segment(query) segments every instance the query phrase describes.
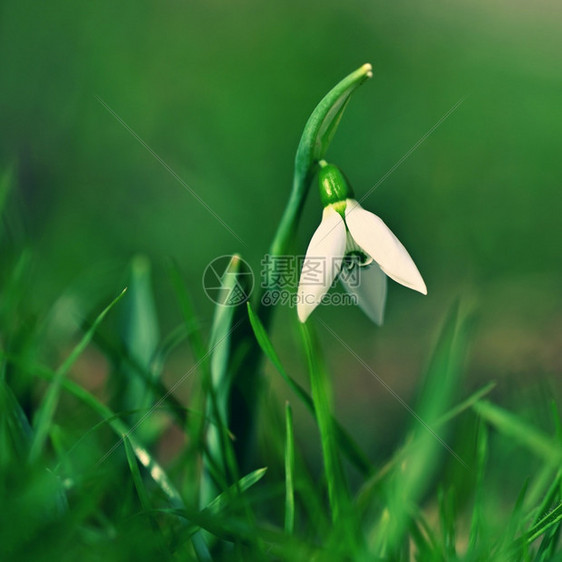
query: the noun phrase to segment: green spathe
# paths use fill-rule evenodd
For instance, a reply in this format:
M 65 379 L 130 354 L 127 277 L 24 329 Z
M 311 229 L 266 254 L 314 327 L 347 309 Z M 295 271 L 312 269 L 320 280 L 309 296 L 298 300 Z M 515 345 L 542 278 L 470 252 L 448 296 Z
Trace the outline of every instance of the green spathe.
M 362 83 L 372 77 L 372 67 L 368 62 L 347 76 L 328 92 L 316 107 L 309 118 L 305 126 L 297 149 L 292 191 L 270 250 L 270 255 L 282 255 L 288 252 L 288 247 L 295 233 L 307 193 L 317 171 L 319 162 L 324 158 L 352 94 Z

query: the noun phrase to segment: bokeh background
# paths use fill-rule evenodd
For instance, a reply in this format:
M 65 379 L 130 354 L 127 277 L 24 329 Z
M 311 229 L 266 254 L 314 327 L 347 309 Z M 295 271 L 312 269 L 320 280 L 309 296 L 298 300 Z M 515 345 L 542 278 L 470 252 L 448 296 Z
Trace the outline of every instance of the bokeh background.
M 0 8 L 0 164 L 16 171 L 8 219 L 12 248 L 29 249 L 34 273 L 26 281 L 30 316 L 54 334 L 68 330 L 69 318 L 83 318 L 98 310 L 125 285 L 131 259 L 140 253 L 150 259 L 161 334 L 166 334 L 182 321 L 165 266 L 171 258 L 180 264 L 205 330 L 210 324 L 214 307 L 204 295 L 200 279 L 209 260 L 239 251 L 257 273 L 289 194 L 295 150 L 305 121 L 321 97 L 341 78 L 365 62 L 373 63 L 374 77 L 356 92 L 327 156 L 350 177 L 359 198 L 374 185 L 460 100 L 464 100 L 380 185 L 363 203 L 387 222 L 412 254 L 430 288 L 426 298 L 391 282 L 385 327 L 378 329 L 356 308 L 322 308 L 316 312 L 389 384 L 409 402 L 447 309 L 460 297 L 464 312 L 474 316 L 472 345 L 467 360 L 467 391 L 492 379 L 499 381 L 497 393 L 516 404 L 521 397 L 559 397 L 562 356 L 562 161 L 562 4 L 554 1 L 399 2 L 314 0 L 310 2 L 206 1 L 40 2 L 4 0 Z M 334 381 L 339 418 L 371 450 L 389 443 L 408 414 L 344 348 L 320 328 Z M 295 310 L 282 309 L 276 317 L 273 338 L 297 379 L 306 374 L 294 339 Z M 110 114 L 99 97 L 246 242 L 243 246 Z M 316 191 L 311 191 L 299 231 L 297 250 L 303 253 L 322 213 Z M 104 384 L 104 361 L 91 349 L 78 366 L 89 385 Z M 190 367 L 190 352 L 183 348 L 171 357 L 165 376 L 173 381 Z

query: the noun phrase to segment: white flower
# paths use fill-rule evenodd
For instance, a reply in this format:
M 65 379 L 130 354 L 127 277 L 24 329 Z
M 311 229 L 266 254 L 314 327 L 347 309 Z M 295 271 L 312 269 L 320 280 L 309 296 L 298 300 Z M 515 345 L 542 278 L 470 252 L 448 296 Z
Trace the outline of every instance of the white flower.
M 427 294 L 426 286 L 415 264 L 405 248 L 380 218 L 374 214 L 367 211 L 353 198 L 347 198 L 325 206 L 321 223 L 315 232 L 309 244 L 304 261 L 297 296 L 297 310 L 300 321 L 304 323 L 312 312 L 321 301 L 338 275 L 344 286 L 349 293 L 356 296 L 359 306 L 376 324 L 382 324 L 386 291 L 386 276 L 405 286 L 423 294 Z M 345 208 L 345 221 L 342 216 Z

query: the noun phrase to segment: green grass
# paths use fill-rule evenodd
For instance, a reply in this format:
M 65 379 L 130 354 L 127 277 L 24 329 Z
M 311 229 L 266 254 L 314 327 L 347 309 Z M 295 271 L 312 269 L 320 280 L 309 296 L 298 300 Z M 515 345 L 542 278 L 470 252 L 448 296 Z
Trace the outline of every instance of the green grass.
M 179 417 L 166 388 L 133 369 L 122 371 L 124 378 L 138 372 L 134 388 L 143 388 L 156 410 L 113 411 L 110 404 L 123 403 L 118 392 L 107 403 L 69 378 L 74 362 L 95 342 L 94 333 L 124 308 L 123 293 L 83 328 L 81 337 L 57 369 L 42 358 L 40 336 L 31 338 L 38 347 L 20 346 L 29 327 L 3 324 L 0 445 L 2 559 L 11 560 L 154 560 L 412 560 L 556 560 L 562 517 L 560 458 L 562 454 L 557 410 L 544 406 L 555 421 L 551 434 L 484 397 L 492 391 L 491 384 L 463 397 L 464 358 L 470 343 L 470 324 L 455 304 L 446 318 L 428 362 L 406 431 L 389 458 L 375 464 L 341 426 L 334 411 L 331 379 L 338 374 L 328 372 L 318 338 L 306 325 L 293 344 L 302 346 L 310 378 L 310 393 L 290 377 L 253 308 L 247 310 L 259 344 L 292 394 L 291 402 L 302 405 L 318 429 L 318 444 L 301 442 L 289 403 L 267 402 L 266 418 L 273 418 L 272 403 L 283 423 L 270 422 L 264 432 L 278 453 L 268 456 L 268 464 L 241 475 L 232 450 L 234 437 L 213 413 L 217 397 L 200 410 L 185 408 Z M 519 483 L 520 491 L 498 488 L 498 477 L 516 450 L 530 457 L 532 471 Z M 158 444 L 166 440 L 165 426 L 176 425 L 190 438 L 163 464 L 158 458 Z M 313 470 L 306 460 L 308 448 L 320 448 L 323 468 Z M 127 346 L 116 355 L 105 355 L 116 371 L 127 363 Z M 227 337 L 232 314 L 209 337 L 216 347 L 217 339 Z M 211 428 L 216 439 L 194 437 L 193 427 L 208 435 Z M 212 474 L 215 493 L 200 492 Z M 13 388 L 16 377 L 28 381 L 15 392 Z M 164 427 L 159 418 L 165 411 L 168 421 Z M 192 342 L 201 346 L 200 333 Z M 141 418 L 145 427 L 134 426 Z
M 166 289 L 176 294 L 177 327 L 161 336 L 149 263 L 143 258 L 132 259 L 127 290 L 118 289 L 102 303 L 91 297 L 92 312 L 68 330 L 49 330 L 49 312 L 38 318 L 33 306 L 30 252 L 3 227 L 0 286 L 0 560 L 115 561 L 189 560 L 386 561 L 561 561 L 560 536 L 562 521 L 562 424 L 556 405 L 545 400 L 517 410 L 496 402 L 493 380 L 479 388 L 468 387 L 466 364 L 473 340 L 473 319 L 460 302 L 453 303 L 438 327 L 412 400 L 405 400 L 326 321 L 314 319 L 296 329 L 296 315 L 278 328 L 289 339 L 290 359 L 271 339 L 272 311 L 256 303 L 235 307 L 217 306 L 210 329 L 203 328 L 179 266 L 170 264 Z M 333 382 L 344 375 L 329 366 L 323 335 L 340 343 L 348 361 L 381 383 L 381 392 L 403 407 L 402 427 L 388 427 L 393 447 L 364 450 L 359 444 L 359 427 L 346 427 L 338 418 Z M 306 127 L 297 156 L 294 188 L 271 248 L 273 254 L 288 252 L 319 157 L 327 150 L 353 90 L 367 78 L 363 68 L 342 81 L 320 103 Z M 183 373 L 170 382 L 162 377 L 180 345 L 192 356 Z M 13 176 L 0 176 L 0 215 L 9 197 Z M 269 390 L 265 378 L 274 376 L 289 396 L 287 403 Z M 100 361 L 109 373 L 101 386 L 88 389 Z M 241 260 L 234 254 L 229 266 L 229 284 L 235 285 Z M 307 382 L 302 384 L 294 372 L 300 354 Z M 188 381 L 191 389 L 187 398 L 175 394 Z

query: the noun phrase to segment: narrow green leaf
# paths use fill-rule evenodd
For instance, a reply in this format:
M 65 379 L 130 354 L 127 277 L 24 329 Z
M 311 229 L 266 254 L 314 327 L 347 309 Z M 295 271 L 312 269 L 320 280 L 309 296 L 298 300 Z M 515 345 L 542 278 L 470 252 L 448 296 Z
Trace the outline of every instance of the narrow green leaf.
M 556 525 L 560 525 L 562 521 L 562 502 L 560 504 L 543 517 L 540 521 L 527 532 L 524 539 L 530 544 L 549 529 Z
M 237 539 L 233 534 L 234 527 L 238 535 L 244 536 L 245 540 L 254 543 L 259 542 L 256 532 L 255 523 L 250 520 L 242 520 L 219 517 L 225 509 L 239 507 L 235 505 L 237 499 L 241 499 L 243 493 L 262 479 L 268 468 L 260 468 L 243 477 L 214 499 L 203 509 L 199 511 L 187 507 L 171 510 L 155 510 L 177 515 L 188 520 L 189 525 L 179 534 L 178 541 L 180 543 L 191 538 L 193 540 L 201 535 L 200 531 L 203 530 L 219 539 L 226 540 L 233 542 Z
M 302 338 L 307 358 L 311 385 L 312 396 L 320 435 L 324 466 L 328 487 L 328 493 L 333 523 L 337 524 L 342 522 L 346 490 L 342 469 L 337 449 L 334 427 L 332 420 L 332 402 L 331 387 L 328 376 L 321 365 L 318 350 L 313 340 L 311 329 L 308 324 L 300 324 Z
M 154 368 L 154 362 L 159 340 L 159 333 L 158 322 L 151 284 L 150 262 L 143 256 L 136 256 L 131 263 L 127 295 L 123 298 L 121 320 L 121 335 L 123 343 L 128 355 L 140 369 L 131 368 L 129 361 L 122 365 L 120 371 L 123 377 L 122 389 L 119 394 L 121 398 L 120 409 L 129 410 L 140 408 L 147 408 L 154 402 L 154 396 L 149 383 L 142 375 L 147 372 L 151 382 L 158 378 L 158 373 Z M 143 434 L 147 434 L 147 426 L 143 425 L 142 430 Z M 137 420 L 131 419 L 130 424 Z
M 285 520 L 284 525 L 285 531 L 289 534 L 293 534 L 295 517 L 294 484 L 294 467 L 295 459 L 293 425 L 292 411 L 289 403 L 287 401 L 285 409 L 286 433 L 285 456 Z
M 532 526 L 536 525 L 541 517 L 547 512 L 559 496 L 562 488 L 562 470 L 558 469 L 554 478 L 547 490 L 540 504 L 533 510 L 534 516 L 532 519 Z M 550 469 L 546 474 L 550 474 Z
M 428 522 L 423 510 L 416 506 L 411 506 L 410 513 L 411 519 L 409 528 L 412 533 L 412 537 L 420 550 L 426 553 L 426 559 L 431 560 L 435 553 L 440 551 L 440 546 L 433 525 Z
M 202 368 L 208 370 L 208 361 L 204 360 L 207 353 L 207 347 L 205 343 L 193 305 L 192 300 L 187 290 L 178 265 L 175 261 L 171 261 L 168 267 L 168 273 L 181 310 L 191 348 L 197 360 L 202 360 Z
M 32 439 L 32 430 L 25 414 L 9 386 L 2 380 L 0 380 L 0 417 L 0 429 L 1 433 L 0 454 L 0 467 L 11 460 L 18 463 L 22 462 L 27 457 Z
M 262 479 L 267 471 L 267 467 L 263 467 L 255 470 L 241 478 L 236 483 L 232 485 L 225 491 L 220 494 L 208 504 L 205 508 L 208 512 L 215 514 L 228 507 L 234 497 L 238 496 L 242 493 L 246 491 Z
M 473 405 L 473 409 L 489 423 L 502 433 L 523 445 L 538 456 L 551 463 L 556 464 L 562 462 L 562 445 L 555 439 L 549 437 L 516 415 L 503 409 L 502 408 L 487 401 L 479 401 Z
M 454 560 L 456 557 L 456 546 L 455 523 L 455 511 L 454 507 L 455 497 L 455 492 L 454 488 L 449 489 L 446 494 L 441 486 L 438 491 L 438 496 L 440 520 L 443 537 L 445 555 L 447 560 Z
M 303 387 L 288 374 L 282 365 L 280 360 L 262 323 L 249 302 L 247 306 L 249 319 L 255 336 L 258 343 L 263 352 L 288 385 L 307 408 L 313 416 L 316 416 L 313 402 L 311 397 Z M 372 470 L 372 465 L 361 449 L 353 439 L 334 417 L 333 422 L 339 446 L 348 459 L 359 471 L 365 475 L 370 474 Z
M 142 479 L 138 465 L 138 463 L 133 446 L 127 435 L 123 435 L 123 440 L 126 456 L 129 467 L 137 493 L 143 509 L 148 512 L 152 509 L 146 488 Z
M 128 437 L 124 434 L 123 441 L 128 464 L 136 491 L 143 510 L 147 513 L 152 527 L 157 538 L 158 547 L 163 557 L 166 556 L 166 546 L 157 521 L 153 513 L 151 504 L 147 490 L 140 472 L 133 445 Z
M 483 397 L 491 392 L 496 386 L 496 382 L 492 381 L 476 391 L 466 399 L 437 419 L 434 423 L 434 427 L 438 427 L 445 424 L 456 417 L 463 412 L 469 409 Z
M 126 349 L 122 346 L 118 346 L 104 338 L 98 332 L 93 336 L 93 341 L 108 358 L 113 364 L 127 364 L 129 368 L 138 373 L 146 384 L 159 400 L 170 406 L 170 413 L 175 416 L 177 423 L 181 426 L 185 425 L 186 421 L 185 408 L 172 393 L 171 394 L 160 379 L 154 379 L 150 372 L 146 372 L 133 358 L 129 357 Z M 161 369 L 164 360 L 167 354 L 171 352 L 184 338 L 183 332 L 185 326 L 181 326 L 163 340 L 156 354 L 159 364 L 158 369 Z M 197 367 L 201 362 L 197 362 Z
M 461 321 L 458 302 L 449 311 L 440 333 L 425 375 L 420 382 L 421 388 L 417 406 L 410 412 L 413 416 L 413 425 L 400 464 L 396 465 L 388 484 L 388 517 L 381 521 L 381 529 L 378 533 L 380 544 L 376 552 L 386 551 L 392 554 L 398 550 L 404 539 L 409 519 L 408 506 L 415 505 L 426 489 L 436 471 L 439 460 L 445 452 L 466 468 L 466 464 L 440 435 L 434 429 L 435 423 L 450 407 L 451 398 L 458 387 L 463 370 L 462 365 L 468 340 L 466 322 Z
M 94 333 L 109 311 L 116 305 L 126 292 L 125 288 L 98 316 L 90 328 L 84 335 L 80 341 L 74 348 L 68 357 L 59 368 L 37 412 L 34 422 L 34 433 L 30 451 L 30 459 L 32 462 L 38 458 L 48 434 L 50 425 L 57 407 L 61 384 L 71 367 L 90 342 Z
M 478 428 L 476 450 L 477 461 L 476 468 L 476 477 L 474 499 L 474 504 L 472 512 L 467 553 L 467 558 L 470 559 L 469 555 L 477 552 L 477 548 L 480 543 L 485 531 L 483 521 L 484 505 L 484 497 L 485 493 L 484 486 L 484 475 L 488 459 L 489 450 L 488 443 L 488 429 L 485 423 L 480 422 Z
M 515 537 L 519 534 L 520 528 L 523 522 L 522 516 L 523 506 L 529 485 L 529 479 L 527 478 L 519 493 L 512 511 L 504 533 L 502 534 L 501 541 L 502 545 L 515 539 Z
M 558 552 L 558 556 L 554 556 L 558 548 L 562 528 L 560 520 L 556 524 L 552 526 L 544 532 L 539 548 L 537 552 L 536 560 L 540 562 L 552 562 L 558 559 L 562 558 L 562 552 Z
M 206 390 L 211 382 L 210 361 L 210 356 L 193 303 L 192 299 L 187 289 L 182 273 L 178 264 L 173 260 L 168 263 L 167 271 L 182 313 L 183 320 L 190 348 L 199 366 L 203 383 L 193 389 L 190 401 L 192 408 L 202 411 L 206 411 Z M 206 424 L 209 420 L 205 415 L 198 418 L 192 418 L 188 424 L 184 424 L 189 441 L 193 445 L 183 453 L 181 461 L 186 470 L 186 480 L 185 493 L 199 502 L 200 494 L 199 486 L 190 485 L 190 481 L 197 481 L 201 483 L 200 452 L 205 450 L 205 430 Z M 205 474 L 202 479 L 209 478 Z
M 391 473 L 394 468 L 402 462 L 407 454 L 410 442 L 408 442 L 397 451 L 387 463 L 386 463 L 363 484 L 357 495 L 357 503 L 364 508 L 377 489 L 381 484 L 382 480 Z M 496 382 L 491 382 L 476 391 L 470 396 L 441 416 L 434 422 L 433 427 L 437 428 L 447 423 L 469 408 L 480 399 L 487 394 L 496 386 Z
M 201 485 L 201 505 L 205 505 L 222 489 L 237 476 L 238 471 L 230 438 L 223 429 L 227 425 L 229 418 L 228 410 L 232 384 L 230 364 L 231 356 L 231 335 L 233 331 L 233 321 L 236 307 L 222 304 L 216 304 L 210 340 L 211 359 L 210 368 L 210 380 L 205 381 L 207 396 L 206 412 L 208 417 L 215 422 L 207 428 L 206 435 L 203 478 Z M 240 267 L 240 256 L 233 255 L 221 279 L 221 289 L 228 295 L 232 294 L 240 281 L 238 274 Z

